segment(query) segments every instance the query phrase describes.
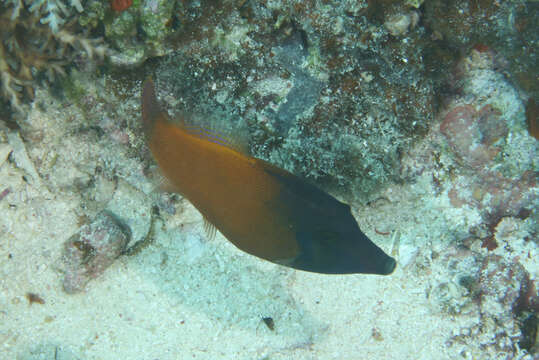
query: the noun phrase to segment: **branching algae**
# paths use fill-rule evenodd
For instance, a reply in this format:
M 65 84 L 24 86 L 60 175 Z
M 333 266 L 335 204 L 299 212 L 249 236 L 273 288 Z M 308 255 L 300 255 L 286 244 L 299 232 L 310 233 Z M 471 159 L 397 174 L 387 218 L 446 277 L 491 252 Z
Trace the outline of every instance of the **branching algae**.
M 202 214 L 207 222 L 213 225 L 238 248 L 248 253 L 275 263 L 306 271 L 331 274 L 363 273 L 390 274 L 396 266 L 395 260 L 387 255 L 363 234 L 351 213 L 349 206 L 294 175 L 267 162 L 244 154 L 222 139 L 209 131 L 182 124 L 173 124 L 166 113 L 162 111 L 155 94 L 153 80 L 148 80 L 143 84 L 142 99 L 142 119 L 148 145 L 161 170 L 175 191 L 184 195 Z

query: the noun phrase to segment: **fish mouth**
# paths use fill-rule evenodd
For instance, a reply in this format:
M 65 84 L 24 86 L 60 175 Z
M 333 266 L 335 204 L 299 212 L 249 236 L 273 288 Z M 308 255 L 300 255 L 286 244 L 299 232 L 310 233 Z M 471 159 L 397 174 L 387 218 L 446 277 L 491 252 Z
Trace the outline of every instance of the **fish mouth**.
M 383 269 L 382 270 L 381 275 L 388 275 L 392 273 L 395 269 L 397 264 L 395 259 L 390 257 L 389 258 L 384 265 Z
M 396 260 L 392 257 L 383 252 L 383 250 L 377 248 L 376 254 L 376 258 L 375 262 L 370 265 L 368 270 L 364 269 L 366 273 L 381 275 L 388 275 L 394 272 L 395 268 L 396 268 L 397 264 Z M 375 246 L 377 245 L 372 244 Z

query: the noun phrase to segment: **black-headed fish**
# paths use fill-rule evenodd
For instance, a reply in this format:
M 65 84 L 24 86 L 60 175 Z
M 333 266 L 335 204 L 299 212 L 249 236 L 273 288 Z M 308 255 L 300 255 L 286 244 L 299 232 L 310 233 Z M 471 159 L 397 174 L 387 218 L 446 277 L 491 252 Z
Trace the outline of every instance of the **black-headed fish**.
M 241 250 L 261 258 L 297 269 L 313 272 L 333 274 L 360 273 L 390 274 L 396 266 L 395 260 L 387 255 L 363 234 L 351 213 L 350 207 L 298 177 L 263 160 L 247 156 L 208 132 L 173 123 L 161 108 L 156 97 L 153 80 L 145 80 L 142 93 L 142 117 L 148 145 L 163 174 L 177 192 L 185 196 L 202 214 L 207 222 L 211 223 L 230 241 Z

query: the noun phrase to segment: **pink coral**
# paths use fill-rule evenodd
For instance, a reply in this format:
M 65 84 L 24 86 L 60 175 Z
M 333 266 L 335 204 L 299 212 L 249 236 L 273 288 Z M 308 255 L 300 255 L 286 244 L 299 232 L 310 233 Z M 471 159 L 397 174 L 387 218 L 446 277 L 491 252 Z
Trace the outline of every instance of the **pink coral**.
M 496 221 L 502 216 L 515 216 L 524 208 L 531 206 L 533 201 L 530 190 L 537 186 L 537 175 L 531 171 L 524 172 L 516 176 L 509 177 L 496 170 L 496 157 L 501 150 L 500 141 L 508 134 L 508 127 L 500 111 L 490 104 L 484 105 L 478 112 L 473 105 L 455 103 L 443 118 L 439 131 L 443 134 L 460 164 L 472 171 L 461 181 L 454 183 L 448 194 L 452 205 L 456 207 L 460 207 L 466 204 L 481 210 L 487 221 L 491 222 Z
M 494 145 L 495 141 L 507 134 L 507 128 L 504 123 L 499 117 L 500 112 L 490 105 L 484 106 L 480 111 L 476 111 L 473 106 L 467 104 L 454 107 L 454 108 L 448 112 L 440 126 L 440 130 L 447 139 L 451 147 L 455 153 L 464 164 L 478 170 L 482 169 L 490 163 L 499 152 L 499 148 Z
M 69 293 L 74 293 L 82 291 L 90 280 L 95 278 L 102 274 L 114 261 L 118 256 L 122 254 L 125 250 L 130 238 L 130 230 L 118 221 L 114 215 L 104 210 L 96 216 L 92 223 L 83 226 L 78 233 L 72 236 L 65 244 L 65 254 L 64 258 L 67 266 L 66 272 L 63 284 L 64 290 Z

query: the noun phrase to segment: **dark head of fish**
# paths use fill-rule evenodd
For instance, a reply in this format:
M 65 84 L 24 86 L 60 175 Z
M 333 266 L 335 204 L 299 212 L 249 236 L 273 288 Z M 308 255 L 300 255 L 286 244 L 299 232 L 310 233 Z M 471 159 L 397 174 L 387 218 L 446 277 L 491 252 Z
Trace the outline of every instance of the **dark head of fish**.
M 349 207 L 341 203 L 347 207 L 346 211 L 340 212 L 340 216 L 324 216 L 323 212 L 318 212 L 309 219 L 303 219 L 296 236 L 302 254 L 295 259 L 293 267 L 308 271 L 323 273 L 339 274 L 358 273 L 364 273 L 386 275 L 392 273 L 396 265 L 395 260 L 387 255 L 377 246 L 361 231 L 351 213 Z
M 285 203 L 296 231 L 296 240 L 300 248 L 300 254 L 289 266 L 298 269 L 312 272 L 334 274 L 364 273 L 386 275 L 392 273 L 396 266 L 396 261 L 385 253 L 371 241 L 367 237 L 360 229 L 350 211 L 350 207 L 314 186 L 291 174 L 268 171 L 281 182 L 282 186 L 280 199 Z

